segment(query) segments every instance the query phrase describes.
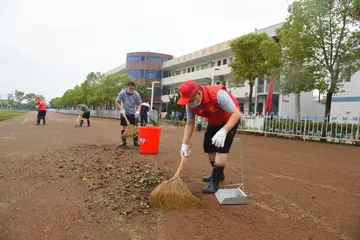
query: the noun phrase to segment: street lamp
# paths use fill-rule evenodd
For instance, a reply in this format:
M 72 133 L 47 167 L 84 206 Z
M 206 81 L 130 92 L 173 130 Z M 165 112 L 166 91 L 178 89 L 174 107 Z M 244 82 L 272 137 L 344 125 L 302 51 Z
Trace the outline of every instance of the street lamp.
M 214 71 L 217 71 L 221 69 L 219 68 L 214 68 L 212 72 L 211 79 L 212 80 L 211 85 L 214 85 Z
M 151 94 L 151 101 L 150 110 L 153 110 L 153 104 L 154 90 L 154 84 L 156 83 L 160 83 L 158 81 L 154 81 L 152 82 L 152 86 L 151 91 L 152 89 Z

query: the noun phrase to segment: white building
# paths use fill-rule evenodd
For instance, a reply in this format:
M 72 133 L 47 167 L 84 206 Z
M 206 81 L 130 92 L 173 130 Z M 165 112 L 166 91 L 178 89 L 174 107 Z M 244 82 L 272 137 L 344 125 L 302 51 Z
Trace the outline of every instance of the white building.
M 248 113 L 249 107 L 248 99 L 249 87 L 247 83 L 234 86 L 232 83 L 233 75 L 228 64 L 233 60 L 234 55 L 230 47 L 230 40 L 213 45 L 170 60 L 163 63 L 163 77 L 161 81 L 162 89 L 162 94 L 161 99 L 163 103 L 159 108 L 165 111 L 170 96 L 175 95 L 180 84 L 189 79 L 200 83 L 206 85 L 220 82 L 226 85 L 232 94 L 238 99 L 242 112 Z M 350 78 L 347 78 L 344 82 L 344 93 L 339 93 L 332 98 L 332 115 L 337 114 L 341 115 L 348 114 L 358 114 L 360 111 L 360 71 Z M 270 112 L 284 117 L 297 115 L 295 105 L 295 95 L 284 96 L 280 94 L 278 86 L 275 86 L 273 93 L 273 104 Z M 325 105 L 318 102 L 311 92 L 302 92 L 300 100 L 300 112 L 309 116 L 322 116 L 325 111 Z M 269 84 L 265 79 L 257 79 L 253 91 L 253 110 L 257 113 L 264 113 Z M 267 33 L 270 37 L 275 37 L 276 29 L 281 27 L 283 23 L 279 23 L 256 31 L 256 33 Z M 126 73 L 126 64 L 123 64 L 105 73 L 106 75 L 117 73 Z
M 125 63 L 121 65 L 113 69 L 112 69 L 105 73 L 105 75 L 109 75 L 118 73 L 123 74 L 127 73 L 126 72 L 126 63 Z
M 169 103 L 169 96 L 176 94 L 177 89 L 182 82 L 190 79 L 201 84 L 211 84 L 213 78 L 215 83 L 222 82 L 229 88 L 231 92 L 239 101 L 243 112 L 248 112 L 249 106 L 248 100 L 249 86 L 247 83 L 233 87 L 232 81 L 233 75 L 228 65 L 232 60 L 235 54 L 231 51 L 230 44 L 231 40 L 230 40 L 210 46 L 165 62 L 163 65 L 164 77 L 162 80 L 163 93 L 162 98 L 163 103 Z M 266 33 L 270 36 L 274 38 L 276 29 L 282 26 L 282 23 L 280 23 L 263 29 L 257 30 L 257 33 Z M 252 91 L 255 93 L 253 103 L 255 107 L 256 93 L 262 94 L 264 92 L 258 91 Z M 253 90 L 258 89 L 256 85 Z M 266 88 L 261 89 L 265 90 Z
M 332 99 L 331 112 L 332 117 L 336 115 L 343 116 L 350 116 L 355 117 L 359 116 L 360 112 L 360 72 L 356 72 L 353 76 L 346 77 L 343 82 L 343 92 L 335 94 Z
M 206 85 L 211 83 L 214 77 L 214 83 L 221 82 L 225 84 L 233 95 L 237 98 L 240 104 L 242 112 L 248 112 L 249 108 L 248 96 L 249 92 L 249 85 L 245 83 L 234 87 L 232 83 L 233 75 L 228 65 L 232 60 L 235 54 L 231 51 L 230 44 L 231 40 L 224 42 L 175 58 L 169 61 L 164 62 L 163 66 L 164 76 L 162 80 L 163 93 L 162 100 L 165 104 L 169 102 L 169 97 L 177 93 L 177 89 L 182 82 L 190 79 Z M 275 86 L 273 94 L 273 105 L 270 112 L 278 113 L 281 115 L 295 115 L 294 109 L 295 109 L 294 101 L 292 100 L 293 96 L 284 97 L 279 94 L 279 88 Z M 266 98 L 269 84 L 263 79 L 257 79 L 253 91 L 253 109 L 257 112 L 265 112 Z M 316 105 L 316 113 L 323 106 L 313 101 L 312 93 L 303 93 L 301 100 L 301 105 L 311 108 L 311 105 Z M 266 33 L 271 37 L 275 37 L 275 32 L 277 28 L 281 27 L 283 23 L 279 23 L 256 31 L 256 33 Z

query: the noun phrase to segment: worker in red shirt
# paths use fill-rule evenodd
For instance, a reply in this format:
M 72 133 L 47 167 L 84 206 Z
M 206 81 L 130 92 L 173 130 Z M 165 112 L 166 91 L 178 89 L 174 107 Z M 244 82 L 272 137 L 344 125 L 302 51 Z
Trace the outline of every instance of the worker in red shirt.
M 34 125 L 40 125 L 40 121 L 42 118 L 43 122 L 43 125 L 45 125 L 45 120 L 46 112 L 47 108 L 45 103 L 40 99 L 41 98 L 37 96 L 36 99 L 37 106 L 36 107 L 38 111 L 37 118 L 37 123 Z
M 180 96 L 177 105 L 186 105 L 186 111 L 187 119 L 182 142 L 181 151 L 181 156 L 188 156 L 187 148 L 191 137 L 195 127 L 195 115 L 201 116 L 209 122 L 204 137 L 203 146 L 204 152 L 208 154 L 208 158 L 213 168 L 211 176 L 205 177 L 202 180 L 209 183 L 202 189 L 202 193 L 215 193 L 219 188 L 219 183 L 225 179 L 224 170 L 229 152 L 239 124 L 241 115 L 240 112 L 240 107 L 236 98 L 229 93 L 223 85 L 202 86 L 193 81 L 189 80 L 180 85 L 178 89 Z

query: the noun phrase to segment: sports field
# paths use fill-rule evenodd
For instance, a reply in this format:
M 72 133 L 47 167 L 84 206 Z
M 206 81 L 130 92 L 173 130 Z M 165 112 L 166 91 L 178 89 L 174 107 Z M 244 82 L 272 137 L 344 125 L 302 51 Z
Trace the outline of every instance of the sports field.
M 191 191 L 202 200 L 201 208 L 158 213 L 149 207 L 146 197 L 158 182 L 172 176 L 180 161 L 180 148 L 183 128 L 169 125 L 162 125 L 160 152 L 156 155 L 143 155 L 129 143 L 128 149 L 116 148 L 120 141 L 120 128 L 118 120 L 92 118 L 92 128 L 74 128 L 76 116 L 53 113 L 47 113 L 47 126 L 35 126 L 36 112 L 29 112 L 24 115 L 0 122 L 0 240 L 37 239 L 177 239 L 247 239 L 275 240 L 333 239 L 356 240 L 360 238 L 360 148 L 356 147 L 255 136 L 240 134 L 236 136 L 242 139 L 245 190 L 249 197 L 249 204 L 240 206 L 220 206 L 214 195 L 204 195 L 199 192 L 204 185 L 201 181 L 202 177 L 210 173 L 210 166 L 202 150 L 202 139 L 204 132 L 194 132 L 192 152 L 184 168 L 182 177 L 187 183 Z M 225 184 L 239 183 L 240 145 L 234 143 L 226 171 Z

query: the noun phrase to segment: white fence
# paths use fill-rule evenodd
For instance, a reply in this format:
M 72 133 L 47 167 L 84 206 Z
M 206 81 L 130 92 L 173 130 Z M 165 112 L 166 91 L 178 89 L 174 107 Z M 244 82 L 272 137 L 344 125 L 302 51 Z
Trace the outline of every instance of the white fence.
M 332 116 L 328 115 L 327 117 L 302 115 L 283 117 L 272 113 L 264 116 L 260 116 L 257 114 L 242 114 L 242 118 L 239 127 L 239 131 L 247 132 L 251 132 L 267 136 L 268 135 L 306 140 L 320 141 L 323 140 L 330 142 L 350 144 L 360 144 L 360 135 L 359 131 L 360 127 L 360 115 L 352 116 L 347 115 L 345 116 L 338 115 Z M 92 110 L 90 115 L 97 117 L 120 119 L 120 111 L 102 110 Z M 158 113 L 156 110 L 152 110 L 149 115 L 154 121 L 158 121 Z M 78 114 L 80 111 L 72 110 L 60 110 L 57 112 L 71 114 Z M 206 126 L 207 124 L 206 120 L 203 120 L 201 125 Z
M 116 119 L 120 119 L 120 111 L 116 110 L 91 110 L 91 116 L 96 117 L 107 118 Z M 158 113 L 156 110 L 153 110 L 149 111 L 149 116 L 152 120 L 157 121 L 158 121 Z M 57 110 L 57 112 L 67 114 L 72 114 L 77 115 L 79 114 L 79 110 Z
M 251 114 L 249 115 L 243 114 L 239 130 L 249 132 L 260 133 L 265 135 L 273 135 L 291 138 L 298 138 L 304 140 L 312 140 L 319 141 L 323 139 L 329 142 L 352 144 L 360 144 L 360 136 L 359 132 L 360 124 L 360 116 L 342 116 L 338 115 L 332 116 L 328 115 L 327 117 L 301 115 L 284 117 L 278 115 L 272 114 L 261 116 Z

